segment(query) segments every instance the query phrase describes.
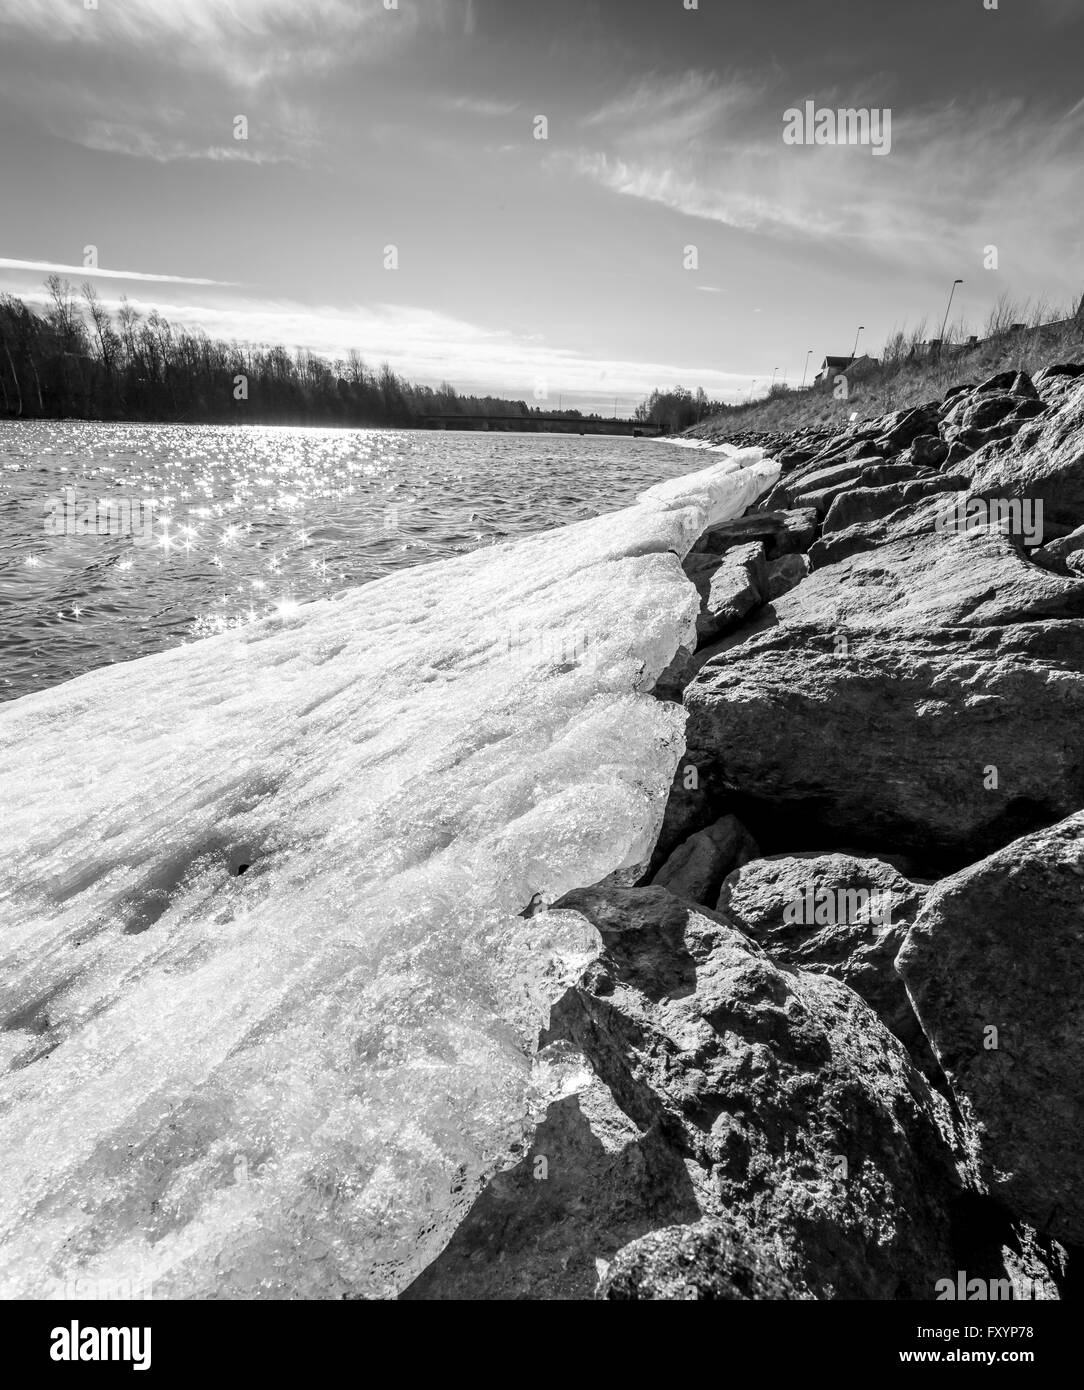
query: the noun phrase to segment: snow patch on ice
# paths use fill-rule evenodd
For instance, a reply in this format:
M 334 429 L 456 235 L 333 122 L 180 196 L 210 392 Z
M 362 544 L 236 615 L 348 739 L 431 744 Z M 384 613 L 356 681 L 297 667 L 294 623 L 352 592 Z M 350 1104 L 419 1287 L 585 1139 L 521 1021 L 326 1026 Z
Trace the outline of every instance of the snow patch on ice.
M 0 1085 L 4 1179 L 0 1186 L 0 1296 L 54 1297 L 77 1280 L 149 1285 L 159 1297 L 390 1296 L 437 1254 L 487 1175 L 525 1135 L 531 1046 L 551 1000 L 598 941 L 575 914 L 518 915 L 537 892 L 549 898 L 643 858 L 653 843 L 684 740 L 684 711 L 646 693 L 694 628 L 697 600 L 679 562 L 706 525 L 738 515 L 778 477 L 778 465 L 749 450 L 649 490 L 633 508 L 389 577 L 277 619 L 92 674 L 0 707 L 4 802 L 0 825 Z

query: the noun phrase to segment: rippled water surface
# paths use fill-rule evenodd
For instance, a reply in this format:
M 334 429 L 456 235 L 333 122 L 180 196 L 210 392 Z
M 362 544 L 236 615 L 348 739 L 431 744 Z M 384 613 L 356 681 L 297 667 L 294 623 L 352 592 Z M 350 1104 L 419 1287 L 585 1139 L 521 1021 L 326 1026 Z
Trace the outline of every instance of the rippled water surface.
M 391 572 L 623 507 L 654 482 L 697 467 L 685 451 L 660 442 L 623 438 L 418 431 L 381 431 L 30 421 L 0 423 L 0 700 L 15 698 L 111 662 L 127 660 L 258 618 Z

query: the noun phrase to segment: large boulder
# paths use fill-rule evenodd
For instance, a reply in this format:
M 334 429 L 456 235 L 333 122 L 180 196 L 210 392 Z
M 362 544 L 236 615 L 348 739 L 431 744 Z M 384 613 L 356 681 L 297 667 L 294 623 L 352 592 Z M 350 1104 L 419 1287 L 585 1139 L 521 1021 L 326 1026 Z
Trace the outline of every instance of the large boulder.
M 762 946 L 775 961 L 796 968 L 829 974 L 853 988 L 908 1049 L 914 1061 L 929 1075 L 936 1075 L 936 1067 L 893 962 L 925 897 L 925 887 L 910 881 L 884 860 L 834 853 L 761 857 L 733 870 L 723 883 L 716 908 Z
M 566 895 L 551 911 L 577 913 L 599 931 L 604 949 L 552 1009 L 535 1067 L 540 1122 L 506 1169 L 480 1194 L 444 1251 L 404 1295 L 408 1299 L 581 1298 L 601 1287 L 607 1299 L 770 1298 L 935 1299 L 936 1280 L 958 1267 L 952 1243 L 953 1212 L 963 1193 L 963 1155 L 948 1105 L 911 1065 L 904 1050 L 851 989 L 825 976 L 783 970 L 721 916 L 654 887 L 582 890 Z
M 1043 369 L 1036 374 L 1034 383 L 1041 399 L 1050 404 L 1056 406 L 1075 391 L 1080 378 L 1084 375 L 1084 363 L 1060 363 Z
M 862 468 L 875 462 L 884 463 L 883 456 L 873 454 L 869 444 L 865 439 L 851 440 L 840 443 L 790 472 L 757 503 L 752 514 L 784 508 L 792 508 L 797 505 L 794 500 L 800 493 L 814 487 L 807 480 L 830 471 L 844 470 L 836 474 L 836 480 L 846 480 L 846 475 L 857 479 Z
M 757 634 L 743 628 L 698 668 L 685 687 L 688 748 L 740 799 L 732 806 L 764 846 L 762 822 L 782 810 L 784 828 L 804 817 L 864 845 L 902 844 L 950 868 L 1080 806 L 1084 767 L 1073 727 L 1084 692 L 1084 589 L 1076 575 L 1051 573 L 1026 559 L 1019 538 L 991 525 L 958 532 L 941 524 L 956 498 L 934 496 L 825 536 L 813 548 L 814 573 L 760 611 Z
M 1084 1186 L 1081 1182 L 1080 1140 L 1084 1131 L 1084 811 L 1022 839 L 935 886 L 909 931 L 897 963 L 919 1018 L 951 1086 L 965 1124 L 980 1176 L 990 1191 L 1021 1218 L 1060 1241 L 1084 1244 Z
M 1073 379 L 1073 388 L 1064 395 L 1059 406 L 1035 426 L 1036 436 L 1019 435 L 1010 449 L 985 462 L 973 473 L 972 492 L 981 496 L 1042 500 L 1045 520 L 1074 527 L 1084 523 L 1084 382 Z
M 990 393 L 1007 393 L 1026 398 L 1037 398 L 1038 394 L 1034 383 L 1027 373 L 1010 369 L 997 374 L 985 380 L 973 389 L 973 394 L 978 395 Z
M 935 1281 L 951 1263 L 946 1215 L 959 1183 L 949 1109 L 910 1063 L 904 1050 L 853 991 L 828 976 L 783 971 L 718 913 L 692 907 L 657 887 L 570 893 L 555 906 L 577 910 L 598 928 L 606 950 L 554 1008 L 544 1042 L 576 1048 L 642 1134 L 664 1134 L 684 1161 L 701 1219 L 722 1222 L 743 1253 L 734 1268 L 769 1268 L 797 1296 L 856 1298 L 932 1298 Z
M 686 690 L 688 755 L 703 763 L 706 778 L 742 796 L 740 814 L 763 846 L 766 826 L 812 826 L 861 846 L 897 845 L 954 867 L 1084 805 L 1084 620 L 1037 621 L 985 628 L 918 625 L 907 630 L 876 621 L 862 625 L 861 604 L 850 607 L 841 595 L 843 610 L 859 631 L 829 623 L 781 623 L 705 664 Z M 816 572 L 777 606 L 800 597 L 817 579 Z M 972 606 L 997 609 L 995 597 Z
M 855 632 L 923 625 L 981 627 L 1056 617 L 1084 617 L 1084 589 L 1076 579 L 1051 573 L 1029 562 L 1018 547 L 1017 538 L 993 526 L 937 531 L 940 524 L 957 525 L 954 497 L 927 499 L 909 512 L 891 514 L 878 525 L 860 524 L 862 536 L 851 538 L 845 530 L 819 542 L 812 555 L 816 570 L 802 585 L 774 602 L 779 622 L 820 623 L 826 630 Z M 852 539 L 864 547 L 847 554 Z
M 997 393 L 976 394 L 960 398 L 942 420 L 942 429 L 948 437 L 955 432 L 964 432 L 968 430 L 983 430 L 998 424 L 1013 412 L 1020 403 L 1018 398 L 1009 393 Z
M 883 463 L 883 459 L 879 456 L 868 455 L 863 458 L 834 465 L 803 474 L 800 481 L 791 481 L 791 488 L 796 498 L 807 492 L 815 492 L 839 484 L 851 482 L 860 477 L 864 469 L 874 462 Z
M 957 491 L 968 486 L 968 480 L 960 475 L 939 474 L 932 477 L 871 487 L 863 480 L 861 485 L 842 493 L 834 499 L 824 519 L 821 540 L 812 552 L 823 563 L 831 553 L 830 545 L 824 538 L 832 533 L 885 517 L 926 497 L 941 492 Z
M 902 410 L 885 417 L 878 424 L 880 428 L 876 444 L 877 450 L 889 457 L 910 446 L 917 438 L 936 431 L 938 415 L 938 402 L 930 402 L 921 406 Z
M 884 457 L 859 450 L 859 456 L 824 467 L 809 466 L 788 477 L 785 483 L 776 484 L 776 490 L 789 506 L 797 508 L 814 508 L 819 518 L 827 508 L 826 497 L 830 500 L 842 489 L 855 484 L 867 468 L 884 464 Z
M 697 571 L 690 575 L 702 596 L 702 607 L 697 619 L 697 634 L 701 642 L 711 641 L 733 628 L 764 602 L 767 588 L 767 565 L 763 544 L 759 541 L 733 547 L 712 562 L 709 571 Z

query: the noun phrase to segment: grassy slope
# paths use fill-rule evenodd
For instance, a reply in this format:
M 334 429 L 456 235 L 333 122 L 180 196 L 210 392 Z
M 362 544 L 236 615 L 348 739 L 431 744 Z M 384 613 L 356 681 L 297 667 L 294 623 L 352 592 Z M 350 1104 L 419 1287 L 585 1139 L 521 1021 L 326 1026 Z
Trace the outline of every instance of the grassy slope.
M 817 386 L 801 391 L 778 387 L 770 397 L 730 408 L 684 432 L 689 437 L 717 439 L 746 432 L 788 433 L 807 426 L 830 424 L 843 426 L 854 411 L 861 418 L 875 418 L 891 411 L 939 399 L 956 384 L 975 383 L 1004 370 L 1023 370 L 1033 375 L 1044 366 L 1083 358 L 1084 354 L 1084 318 L 1063 325 L 999 333 L 970 350 L 949 345 L 941 360 L 904 359 L 878 366 L 848 378 L 849 395 L 846 401 L 836 400 L 830 386 Z

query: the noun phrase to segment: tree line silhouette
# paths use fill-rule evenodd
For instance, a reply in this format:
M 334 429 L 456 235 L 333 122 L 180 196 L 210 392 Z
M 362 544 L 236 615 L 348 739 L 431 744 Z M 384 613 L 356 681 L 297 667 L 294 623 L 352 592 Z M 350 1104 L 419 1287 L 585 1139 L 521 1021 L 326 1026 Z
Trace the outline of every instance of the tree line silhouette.
M 526 429 L 537 415 L 560 416 L 571 422 L 602 417 L 490 396 L 463 395 L 447 382 L 435 388 L 407 381 L 385 364 L 374 372 L 354 349 L 335 361 L 303 348 L 292 353 L 280 345 L 253 345 L 210 338 L 204 331 L 177 328 L 155 310 L 141 316 L 124 297 L 115 316 L 103 305 L 92 283 L 84 283 L 79 291 L 55 273 L 44 281 L 50 300 L 42 313 L 10 294 L 0 294 L 0 413 L 10 417 L 29 417 L 339 426 L 412 425 L 434 415 L 522 418 Z
M 724 402 L 709 399 L 701 386 L 695 393 L 680 385 L 667 391 L 654 390 L 651 394 L 635 411 L 635 418 L 658 426 L 665 432 L 676 433 L 728 408 Z

